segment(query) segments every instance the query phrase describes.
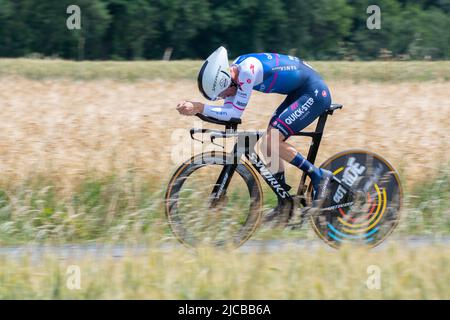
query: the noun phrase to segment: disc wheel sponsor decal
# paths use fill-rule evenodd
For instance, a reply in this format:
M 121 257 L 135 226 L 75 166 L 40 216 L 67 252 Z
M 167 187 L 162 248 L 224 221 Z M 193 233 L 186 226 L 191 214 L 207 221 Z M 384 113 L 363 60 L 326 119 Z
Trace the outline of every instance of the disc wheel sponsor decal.
M 351 188 L 350 192 L 334 181 L 330 187 L 329 194 L 322 207 L 321 213 L 311 218 L 311 222 L 317 234 L 328 244 L 333 247 L 338 247 L 344 243 L 351 243 L 364 244 L 373 247 L 382 242 L 395 228 L 398 223 L 402 199 L 402 189 L 398 175 L 394 168 L 384 159 L 379 155 L 362 150 L 351 150 L 336 155 L 326 161 L 321 167 L 331 171 L 342 183 Z

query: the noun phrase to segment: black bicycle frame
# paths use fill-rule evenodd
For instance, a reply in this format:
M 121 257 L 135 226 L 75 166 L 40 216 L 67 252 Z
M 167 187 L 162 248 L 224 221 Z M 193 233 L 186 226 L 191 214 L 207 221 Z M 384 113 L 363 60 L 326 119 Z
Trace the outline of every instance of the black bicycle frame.
M 231 164 L 225 164 L 212 191 L 213 199 L 219 200 L 224 190 L 226 190 L 235 171 L 240 158 L 243 154 L 249 160 L 255 170 L 261 175 L 263 179 L 277 196 L 279 202 L 288 201 L 292 201 L 292 196 L 284 189 L 280 183 L 267 168 L 267 166 L 261 159 L 254 149 L 257 141 L 263 136 L 264 132 L 251 132 L 237 133 L 237 124 L 226 125 L 226 132 L 222 132 L 218 137 L 225 138 L 229 136 L 237 136 L 238 139 L 230 155 L 234 156 Z M 329 113 L 325 112 L 319 117 L 316 128 L 314 132 L 301 132 L 294 135 L 297 136 L 307 136 L 312 138 L 307 158 L 310 163 L 314 164 L 318 152 L 327 118 Z M 303 172 L 297 191 L 297 195 L 303 195 L 306 191 L 306 173 Z M 306 206 L 306 200 L 301 198 L 301 203 Z M 210 130 L 204 130 L 201 132 L 207 132 Z M 254 139 L 249 139 L 254 136 Z M 243 150 L 240 149 L 244 146 Z M 213 138 L 210 140 L 213 142 Z
M 249 146 L 248 152 L 245 153 L 246 158 L 251 162 L 254 169 L 258 171 L 265 181 L 277 196 L 279 201 L 291 201 L 292 199 L 291 195 L 283 189 L 279 182 L 270 172 L 255 151 L 254 146 Z M 308 153 L 307 160 L 314 165 L 323 134 L 328 115 L 327 111 L 319 117 L 315 131 L 311 132 L 300 132 L 292 136 L 306 136 L 312 138 L 312 139 Z M 297 191 L 297 195 L 303 195 L 306 191 L 306 173 L 303 171 Z M 306 199 L 301 199 L 303 205 L 306 205 Z

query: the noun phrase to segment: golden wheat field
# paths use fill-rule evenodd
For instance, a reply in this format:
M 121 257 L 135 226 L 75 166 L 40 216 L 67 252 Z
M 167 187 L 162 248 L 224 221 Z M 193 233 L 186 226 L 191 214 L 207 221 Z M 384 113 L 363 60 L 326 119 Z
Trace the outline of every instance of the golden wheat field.
M 163 183 L 168 180 L 173 169 L 190 155 L 193 149 L 196 153 L 203 146 L 191 142 L 188 131 L 192 126 L 202 126 L 199 118 L 180 116 L 174 108 L 180 99 L 202 100 L 194 81 L 184 80 L 141 80 L 134 82 L 125 82 L 110 80 L 80 81 L 65 79 L 32 80 L 17 76 L 5 76 L 0 79 L 0 169 L 4 183 L 20 182 L 31 175 L 43 175 L 56 179 L 64 189 L 70 189 L 85 173 L 101 175 L 112 172 L 122 173 L 131 168 L 156 181 Z M 345 104 L 344 109 L 338 111 L 329 119 L 317 161 L 321 162 L 336 152 L 349 148 L 366 148 L 383 155 L 399 170 L 406 185 L 429 178 L 436 169 L 449 163 L 450 95 L 450 82 L 403 82 L 397 83 L 336 81 L 328 81 L 334 102 Z M 271 114 L 283 99 L 280 95 L 255 93 L 243 116 L 243 129 L 264 129 Z M 310 143 L 304 138 L 295 137 L 290 140 L 304 153 Z M 299 171 L 288 168 L 295 176 Z M 207 149 L 212 146 L 202 145 Z

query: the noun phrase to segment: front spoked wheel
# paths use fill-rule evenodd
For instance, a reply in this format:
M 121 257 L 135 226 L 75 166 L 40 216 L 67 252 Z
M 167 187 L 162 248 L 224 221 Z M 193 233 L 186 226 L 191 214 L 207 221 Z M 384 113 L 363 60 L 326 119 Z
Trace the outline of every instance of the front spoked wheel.
M 364 150 L 348 150 L 335 155 L 324 162 L 321 167 L 331 171 L 342 183 L 349 187 L 348 190 L 336 182 L 332 182 L 327 199 L 322 204 L 319 214 L 311 216 L 311 222 L 316 233 L 329 245 L 336 248 L 345 243 L 363 244 L 371 247 L 375 247 L 387 238 L 399 223 L 403 192 L 401 183 L 397 172 L 389 162 L 377 154 Z
M 231 179 L 225 190 L 221 190 L 222 196 L 217 199 L 215 193 L 220 182 L 219 178 L 225 166 L 230 166 L 232 162 L 226 153 L 220 152 L 208 152 L 196 156 L 181 165 L 175 173 L 169 183 L 166 195 L 166 214 L 171 230 L 180 241 L 189 246 L 208 245 L 237 247 L 243 244 L 254 232 L 261 221 L 262 207 L 262 190 L 257 177 L 248 163 L 244 162 L 237 164 L 234 174 L 227 178 Z

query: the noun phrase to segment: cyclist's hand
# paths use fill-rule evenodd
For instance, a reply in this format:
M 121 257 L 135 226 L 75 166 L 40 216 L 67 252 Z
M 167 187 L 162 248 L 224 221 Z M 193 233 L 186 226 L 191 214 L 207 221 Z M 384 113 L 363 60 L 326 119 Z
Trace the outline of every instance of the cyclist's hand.
M 203 112 L 203 104 L 198 102 L 185 101 L 181 101 L 177 106 L 176 108 L 179 113 L 185 115 L 190 116 Z

